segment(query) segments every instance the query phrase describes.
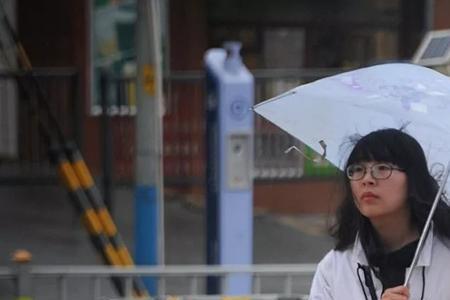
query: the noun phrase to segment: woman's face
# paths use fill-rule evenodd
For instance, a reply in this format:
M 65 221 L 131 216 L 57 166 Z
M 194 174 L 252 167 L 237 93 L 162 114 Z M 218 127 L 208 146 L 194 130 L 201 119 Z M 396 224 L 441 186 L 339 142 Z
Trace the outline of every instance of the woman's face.
M 361 214 L 372 220 L 391 216 L 397 217 L 409 212 L 407 201 L 407 175 L 396 166 L 389 163 L 371 161 L 359 163 L 354 170 L 355 178 L 362 177 L 358 180 L 350 180 L 350 184 L 355 202 Z M 390 176 L 384 179 L 379 179 L 390 175 Z

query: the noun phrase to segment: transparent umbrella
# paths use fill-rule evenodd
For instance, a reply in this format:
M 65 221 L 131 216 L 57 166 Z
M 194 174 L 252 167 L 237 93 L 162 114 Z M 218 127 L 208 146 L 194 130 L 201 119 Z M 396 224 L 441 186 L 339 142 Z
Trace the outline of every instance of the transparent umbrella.
M 398 128 L 408 123 L 407 132 L 416 138 L 421 144 L 431 165 L 435 163 L 445 164 L 450 158 L 450 78 L 435 71 L 424 67 L 408 64 L 384 64 L 352 71 L 329 77 L 307 84 L 299 86 L 285 93 L 256 105 L 254 109 L 257 113 L 320 153 L 324 151 L 319 142 L 323 140 L 327 147 L 326 159 L 341 169 L 350 151 L 343 142 L 355 133 L 363 135 L 381 128 Z
M 341 170 L 352 149 L 344 142 L 355 134 L 364 135 L 372 131 L 384 128 L 399 128 L 407 124 L 406 131 L 418 140 L 425 152 L 430 167 L 447 165 L 450 158 L 450 78 L 433 70 L 420 66 L 409 64 L 396 63 L 378 65 L 347 72 L 322 79 L 299 86 L 280 95 L 254 106 L 254 111 L 287 132 L 317 152 Z M 420 254 L 424 239 L 434 212 L 432 208 L 414 257 L 412 267 L 414 267 Z M 448 172 L 442 174 L 441 188 L 447 183 Z M 410 272 L 406 277 L 405 285 L 409 282 Z M 438 194 L 433 206 L 437 206 Z

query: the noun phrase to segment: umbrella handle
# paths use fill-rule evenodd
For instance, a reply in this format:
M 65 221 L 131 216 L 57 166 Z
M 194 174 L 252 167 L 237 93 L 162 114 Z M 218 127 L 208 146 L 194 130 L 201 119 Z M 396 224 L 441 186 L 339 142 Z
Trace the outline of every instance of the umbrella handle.
M 424 244 L 426 238 L 429 230 L 434 213 L 436 209 L 441 196 L 443 192 L 449 176 L 450 170 L 450 161 L 449 161 L 439 189 L 437 193 L 430 211 L 428 216 L 417 247 L 415 253 L 414 257 L 406 275 L 405 280 L 403 286 L 408 286 L 412 273 L 413 269 L 417 266 L 418 260 L 422 251 Z

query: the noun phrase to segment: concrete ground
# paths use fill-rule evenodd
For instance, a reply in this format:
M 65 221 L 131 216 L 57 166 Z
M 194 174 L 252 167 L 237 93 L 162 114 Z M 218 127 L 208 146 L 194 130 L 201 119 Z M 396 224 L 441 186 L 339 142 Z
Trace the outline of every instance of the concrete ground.
M 23 186 L 21 187 L 0 187 L 0 198 L 2 203 L 0 211 L 0 266 L 10 266 L 11 253 L 18 248 L 28 249 L 33 255 L 32 263 L 36 265 L 89 265 L 102 264 L 93 248 L 64 189 L 56 186 Z M 326 216 L 314 215 L 273 215 L 265 213 L 254 213 L 254 264 L 281 264 L 316 263 L 332 246 L 332 240 L 325 233 Z M 165 202 L 165 250 L 166 264 L 172 265 L 205 264 L 205 244 L 204 211 L 202 207 L 194 206 L 180 196 L 172 196 Z M 116 223 L 130 250 L 133 251 L 133 194 L 131 188 L 117 188 L 114 194 L 114 209 L 113 213 Z M 58 299 L 55 282 L 42 281 L 34 284 L 35 299 Z M 68 284 L 69 299 L 85 299 L 91 284 L 88 279 L 85 283 Z M 0 281 L 0 299 L 6 299 L 13 294 L 12 283 Z M 263 284 L 263 289 L 280 285 L 271 281 Z M 302 289 L 307 289 L 310 281 L 302 282 Z M 106 290 L 110 289 L 109 283 L 104 283 L 102 289 Z M 175 290 L 180 283 L 173 283 Z M 111 297 L 115 296 L 113 292 L 109 292 Z

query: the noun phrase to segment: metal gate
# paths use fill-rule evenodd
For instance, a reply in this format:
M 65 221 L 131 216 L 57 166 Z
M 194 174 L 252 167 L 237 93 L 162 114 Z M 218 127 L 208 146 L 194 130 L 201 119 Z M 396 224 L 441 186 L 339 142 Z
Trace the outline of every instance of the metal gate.
M 164 80 L 165 113 L 163 121 L 164 137 L 164 170 L 165 182 L 169 185 L 174 184 L 179 185 L 202 184 L 204 179 L 205 147 L 204 143 L 205 131 L 205 122 L 204 93 L 205 89 L 204 76 L 202 71 L 171 72 Z M 282 180 L 299 178 L 304 175 L 303 157 L 294 151 L 290 153 L 284 153 L 290 146 L 303 147 L 297 140 L 260 117 L 255 116 L 255 148 L 254 179 L 261 179 Z M 136 112 L 136 89 L 134 77 L 118 78 L 113 76 L 108 80 L 109 84 L 107 88 L 109 98 L 107 102 L 109 106 L 107 110 L 111 116 L 113 141 L 121 141 L 112 143 L 117 154 L 114 163 L 117 169 L 115 173 L 119 179 L 134 174 L 133 170 L 129 170 L 134 164 L 134 123 L 132 119 Z M 343 71 L 339 69 L 304 69 L 284 70 L 268 69 L 266 70 L 252 70 L 255 80 L 255 98 L 257 102 L 270 98 L 295 86 Z M 309 175 L 319 174 L 321 170 L 312 170 Z M 106 110 L 99 107 L 99 111 Z
M 25 94 L 19 90 L 16 84 L 17 78 L 31 75 L 25 73 L 8 71 L 0 71 L 0 97 L 2 104 L 0 111 L 0 119 L 2 139 L 7 138 L 9 143 L 6 147 L 8 151 L 5 155 L 0 156 L 0 184 L 7 185 L 13 185 L 27 183 L 38 183 L 56 182 L 56 173 L 48 158 L 48 147 L 39 132 L 37 117 L 45 120 L 48 116 L 42 111 L 33 114 L 25 101 L 21 101 L 23 97 L 33 97 L 38 94 L 35 90 Z M 78 73 L 73 69 L 38 69 L 32 72 L 38 81 L 54 115 L 58 117 L 58 121 L 64 133 L 80 145 L 81 139 L 81 103 L 79 98 Z M 32 103 L 37 99 L 27 99 Z M 8 135 L 3 135 L 3 131 L 7 131 Z

